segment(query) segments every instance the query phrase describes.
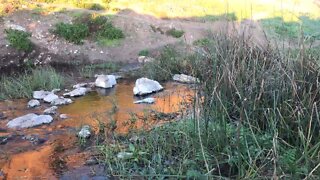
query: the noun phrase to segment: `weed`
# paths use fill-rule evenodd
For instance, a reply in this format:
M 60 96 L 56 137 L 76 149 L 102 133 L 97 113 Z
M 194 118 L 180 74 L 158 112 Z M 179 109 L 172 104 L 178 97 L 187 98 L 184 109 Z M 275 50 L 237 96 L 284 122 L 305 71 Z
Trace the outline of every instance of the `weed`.
M 0 80 L 0 90 L 2 98 L 6 99 L 11 98 L 29 98 L 32 96 L 32 92 L 35 90 L 39 90 L 41 89 L 46 90 L 50 90 L 63 87 L 64 82 L 64 78 L 55 71 L 54 69 L 50 68 L 38 68 L 40 69 L 35 69 L 25 73 L 16 77 L 2 77 Z
M 55 30 L 54 28 L 53 33 L 57 34 L 57 35 L 62 37 L 71 42 L 77 44 L 82 44 L 84 39 L 89 36 L 89 27 L 84 24 L 74 24 L 62 23 L 62 22 L 55 25 Z
M 141 139 L 133 143 L 126 139 L 115 139 L 116 143 L 112 146 L 101 145 L 100 149 L 108 168 L 108 173 L 123 178 L 131 178 L 137 176 L 143 176 L 153 178 L 202 178 L 219 179 L 223 178 L 240 179 L 256 179 L 285 177 L 291 179 L 318 179 L 320 175 L 319 167 L 320 159 L 318 155 L 320 148 L 319 138 L 320 122 L 318 111 L 318 106 L 320 98 L 318 82 L 318 77 L 320 76 L 319 65 L 314 54 L 305 54 L 311 51 L 301 48 L 296 56 L 287 56 L 287 49 L 280 53 L 278 49 L 263 50 L 247 45 L 242 37 L 232 37 L 221 34 L 211 38 L 204 52 L 186 56 L 193 60 L 188 62 L 194 75 L 202 81 L 197 86 L 198 91 L 194 98 L 194 107 L 193 118 L 167 124 L 153 129 L 149 132 L 141 131 L 134 134 Z M 158 66 L 172 72 L 176 70 L 165 66 L 171 62 L 166 57 L 165 65 L 155 62 Z M 130 152 L 130 158 L 120 158 L 116 156 L 121 152 Z M 143 155 L 137 155 L 133 158 L 133 152 L 143 152 Z M 179 57 L 169 50 L 170 57 Z
M 166 31 L 166 35 L 171 36 L 177 38 L 178 38 L 182 37 L 185 32 L 182 30 L 178 30 L 174 28 L 170 29 Z
M 138 56 L 149 56 L 150 52 L 146 49 L 142 50 L 138 53 Z
M 32 43 L 29 38 L 30 36 L 31 38 L 31 33 L 26 32 L 12 29 L 7 29 L 5 30 L 6 36 L 6 38 L 9 42 L 11 46 L 19 50 L 26 51 L 30 51 L 32 48 Z
M 224 21 L 222 20 L 231 21 L 237 21 L 238 19 L 238 18 L 235 13 L 225 13 L 227 14 L 215 15 L 207 15 L 203 17 L 199 18 L 202 20 L 207 21 Z

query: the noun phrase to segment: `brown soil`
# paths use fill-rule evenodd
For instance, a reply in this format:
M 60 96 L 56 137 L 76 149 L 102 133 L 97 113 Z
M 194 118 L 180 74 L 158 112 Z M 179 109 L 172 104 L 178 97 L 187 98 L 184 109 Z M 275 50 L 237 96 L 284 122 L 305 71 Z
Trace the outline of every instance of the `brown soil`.
M 191 45 L 193 41 L 206 37 L 210 33 L 224 32 L 245 34 L 248 40 L 261 47 L 265 46 L 267 42 L 262 29 L 256 22 L 250 21 L 244 21 L 240 23 L 234 23 L 222 21 L 210 22 L 201 21 L 193 19 L 160 19 L 147 15 L 138 14 L 130 10 L 124 10 L 115 15 L 112 19 L 115 26 L 123 30 L 126 36 L 119 44 L 111 47 L 101 47 L 95 42 L 86 40 L 83 45 L 76 45 L 68 42 L 61 38 L 55 36 L 49 32 L 57 22 L 72 22 L 72 17 L 70 14 L 78 11 L 86 13 L 93 12 L 88 10 L 81 10 L 77 9 L 72 11 L 51 13 L 47 15 L 36 14 L 31 11 L 18 11 L 4 18 L 4 21 L 0 22 L 0 31 L 3 32 L 5 28 L 5 24 L 13 24 L 22 26 L 32 33 L 31 39 L 35 46 L 35 50 L 30 53 L 23 53 L 17 51 L 8 45 L 4 33 L 0 33 L 0 66 L 10 66 L 10 64 L 17 64 L 22 62 L 27 59 L 33 60 L 39 64 L 43 64 L 52 62 L 69 63 L 76 62 L 95 63 L 105 61 L 119 61 L 132 63 L 137 62 L 138 52 L 147 48 L 151 52 L 169 44 L 181 44 L 181 42 L 186 42 L 183 44 Z M 164 32 L 171 28 L 181 29 L 185 32 L 184 36 L 178 39 L 159 32 Z M 161 31 L 153 31 L 152 27 L 155 27 Z

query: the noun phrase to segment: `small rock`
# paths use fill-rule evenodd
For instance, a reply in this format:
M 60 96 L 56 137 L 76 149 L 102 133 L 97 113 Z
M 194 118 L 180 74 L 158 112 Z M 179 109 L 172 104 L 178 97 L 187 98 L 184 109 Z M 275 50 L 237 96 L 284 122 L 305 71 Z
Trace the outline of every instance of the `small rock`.
M 111 88 L 115 85 L 117 84 L 116 79 L 117 78 L 113 75 L 98 75 L 96 76 L 97 78 L 95 82 L 95 86 L 97 87 L 104 88 Z
M 143 56 L 139 56 L 138 58 L 138 62 L 141 63 L 153 62 L 155 59 L 151 57 Z
M 144 98 L 146 99 L 139 100 L 134 102 L 134 104 L 142 104 L 140 103 L 153 104 L 155 102 L 155 98 Z
M 173 76 L 173 80 L 179 82 L 183 83 L 187 83 L 190 84 L 199 82 L 199 79 L 194 77 L 183 74 L 176 74 Z
M 7 29 L 11 29 L 15 30 L 22 31 L 26 32 L 26 29 L 25 28 L 21 26 L 16 24 L 12 24 L 6 23 L 5 26 Z
M 33 108 L 39 106 L 40 106 L 40 102 L 37 100 L 34 99 L 29 101 L 27 106 L 29 107 L 27 108 Z
M 85 95 L 88 90 L 86 89 L 88 88 L 81 87 L 79 88 L 73 90 L 73 91 L 63 94 L 65 96 L 76 97 Z
M 81 87 L 87 87 L 88 85 L 88 83 L 80 83 L 72 86 L 74 87 L 72 88 L 77 89 Z
M 143 95 L 148 94 L 162 90 L 163 88 L 158 81 L 151 80 L 147 78 L 141 78 L 136 80 L 134 89 L 133 90 L 134 95 Z
M 128 159 L 132 157 L 133 155 L 133 153 L 125 152 L 120 152 L 117 154 L 117 158 L 122 159 Z
M 82 126 L 82 127 L 79 133 L 78 132 L 78 137 L 82 138 L 86 138 L 85 139 L 90 137 L 91 136 L 90 127 L 89 125 L 86 125 Z
M 23 140 L 27 140 L 31 142 L 31 143 L 37 145 L 42 144 L 47 140 L 38 137 L 37 135 L 27 135 L 22 137 Z
M 51 93 L 49 94 L 43 98 L 44 101 L 48 103 L 50 103 L 54 100 L 60 98 L 58 96 L 53 93 Z
M 37 115 L 33 113 L 31 113 L 14 119 L 8 122 L 7 125 L 8 128 L 28 128 L 36 126 L 43 124 L 47 124 L 52 122 L 53 118 L 49 115 Z
M 62 90 L 60 89 L 54 89 L 50 92 L 55 93 L 60 92 Z
M 57 106 L 53 106 L 44 110 L 44 114 L 49 115 L 53 115 L 57 113 L 56 110 L 57 112 L 58 107 Z
M 9 138 L 6 136 L 0 136 L 0 145 L 3 145 L 7 143 Z M 1 176 L 0 175 L 0 177 L 1 177 Z
M 47 91 L 39 90 L 41 91 L 34 91 L 33 94 L 33 98 L 36 99 L 41 100 L 45 98 L 43 97 L 45 97 L 49 94 L 51 94 L 51 92 Z
M 67 119 L 68 118 L 67 114 L 61 114 L 59 115 L 60 119 Z
M 93 157 L 89 158 L 91 159 L 86 160 L 85 165 L 90 166 L 95 165 L 99 163 L 97 159 Z
M 65 105 L 73 103 L 73 101 L 71 99 L 67 98 L 56 98 L 58 99 L 54 99 L 51 103 L 51 105 L 56 106 Z

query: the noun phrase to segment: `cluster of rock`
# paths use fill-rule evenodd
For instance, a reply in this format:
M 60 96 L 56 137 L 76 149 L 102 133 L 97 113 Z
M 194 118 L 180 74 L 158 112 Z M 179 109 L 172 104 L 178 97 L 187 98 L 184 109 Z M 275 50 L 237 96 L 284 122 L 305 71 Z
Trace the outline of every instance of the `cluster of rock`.
M 57 89 L 50 91 L 46 91 L 42 90 L 33 92 L 33 99 L 27 103 L 28 108 L 33 108 L 37 107 L 41 105 L 40 101 L 51 104 L 51 106 L 43 111 L 43 115 L 39 115 L 32 113 L 16 118 L 12 120 L 7 123 L 7 127 L 12 128 L 28 128 L 44 124 L 50 123 L 54 120 L 52 116 L 56 114 L 59 106 L 63 105 L 67 105 L 73 103 L 73 100 L 68 97 L 77 97 L 85 95 L 92 87 L 105 88 L 111 88 L 115 86 L 119 77 L 112 75 L 96 75 L 96 79 L 94 83 L 82 83 L 74 85 L 72 91 L 64 90 L 69 92 L 65 92 L 62 97 L 55 94 L 61 90 Z M 133 89 L 133 94 L 137 96 L 142 96 L 146 95 L 160 91 L 164 89 L 162 85 L 157 81 L 146 78 L 140 78 L 136 80 L 135 85 Z M 173 80 L 178 82 L 185 83 L 195 83 L 199 82 L 199 79 L 183 74 L 177 74 L 173 76 Z M 89 125 L 84 125 L 78 134 L 79 137 L 84 138 L 89 138 L 91 134 Z M 150 97 L 133 102 L 133 103 L 138 104 L 144 103 L 149 104 L 155 103 L 155 98 Z M 64 119 L 68 118 L 66 114 L 61 114 L 59 119 Z

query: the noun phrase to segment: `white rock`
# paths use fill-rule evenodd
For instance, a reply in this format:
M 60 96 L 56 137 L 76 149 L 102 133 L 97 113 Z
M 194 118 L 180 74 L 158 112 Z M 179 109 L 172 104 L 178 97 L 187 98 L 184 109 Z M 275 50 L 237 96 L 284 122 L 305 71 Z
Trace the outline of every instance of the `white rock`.
M 151 57 L 143 56 L 139 56 L 138 59 L 139 64 L 140 63 L 144 63 L 153 62 L 155 59 Z
M 22 31 L 26 32 L 26 29 L 23 27 L 19 25 L 6 23 L 5 26 L 7 29 L 10 29 Z
M 44 110 L 44 114 L 51 115 L 53 115 L 57 113 L 56 110 L 57 112 L 58 107 L 57 106 L 53 106 Z
M 78 132 L 78 137 L 83 138 L 89 138 L 91 136 L 90 127 L 89 125 L 83 125 L 79 133 Z
M 42 90 L 38 91 L 34 91 L 33 94 L 33 98 L 36 99 L 40 100 L 44 99 L 44 96 L 45 98 L 48 94 L 52 94 L 51 93 L 50 91 L 45 91 Z
M 73 101 L 71 99 L 67 98 L 59 97 L 61 98 L 54 99 L 51 103 L 51 105 L 56 106 L 65 105 L 73 103 Z
M 178 82 L 185 83 L 195 83 L 199 82 L 199 79 L 194 77 L 183 74 L 176 74 L 173 76 L 173 80 Z
M 59 115 L 60 119 L 67 119 L 68 118 L 67 114 L 61 114 Z
M 72 86 L 74 87 L 72 88 L 77 89 L 81 87 L 85 87 L 88 86 L 88 83 L 80 83 Z
M 140 103 L 153 104 L 155 102 L 155 98 L 144 98 L 146 99 L 139 100 L 134 102 L 134 104 L 142 104 Z
M 81 87 L 76 89 L 75 89 L 70 92 L 63 94 L 65 96 L 76 97 L 85 95 L 88 90 L 86 89 L 88 88 Z
M 120 152 L 117 154 L 117 158 L 122 159 L 127 159 L 132 157 L 133 155 L 133 153 L 127 152 Z
M 37 126 L 43 124 L 47 124 L 52 122 L 53 118 L 49 115 L 37 115 L 33 113 L 31 113 L 14 119 L 8 122 L 7 125 L 8 128 L 27 128 Z
M 50 92 L 55 93 L 60 92 L 62 90 L 60 89 L 54 89 Z
M 37 100 L 34 99 L 29 101 L 27 106 L 29 107 L 27 108 L 33 108 L 39 106 L 40 106 L 40 102 Z
M 117 84 L 116 79 L 117 78 L 113 75 L 98 75 L 96 76 L 97 78 L 95 82 L 95 86 L 97 87 L 104 88 L 111 88 L 115 85 Z
M 53 93 L 51 93 L 49 94 L 43 98 L 44 101 L 48 103 L 50 103 L 54 100 L 60 98 L 58 96 Z
M 162 90 L 163 88 L 158 81 L 151 80 L 147 78 L 141 78 L 136 80 L 134 89 L 133 90 L 134 95 L 143 95 L 148 94 Z

